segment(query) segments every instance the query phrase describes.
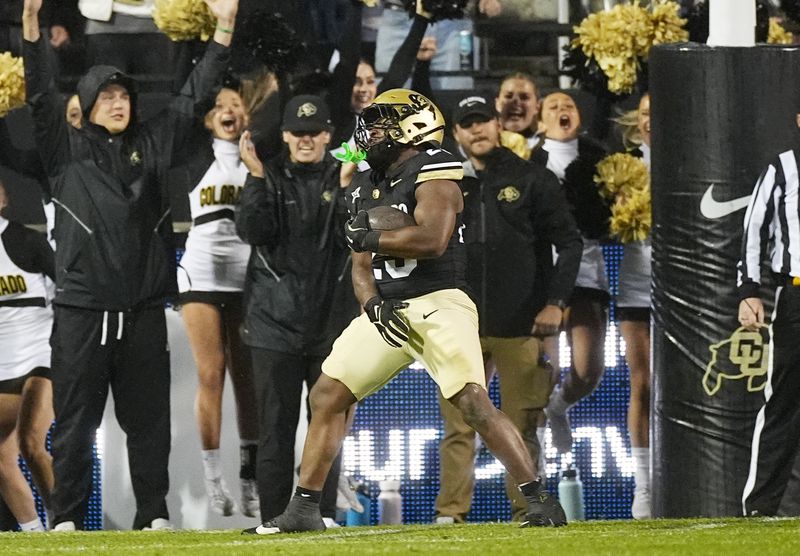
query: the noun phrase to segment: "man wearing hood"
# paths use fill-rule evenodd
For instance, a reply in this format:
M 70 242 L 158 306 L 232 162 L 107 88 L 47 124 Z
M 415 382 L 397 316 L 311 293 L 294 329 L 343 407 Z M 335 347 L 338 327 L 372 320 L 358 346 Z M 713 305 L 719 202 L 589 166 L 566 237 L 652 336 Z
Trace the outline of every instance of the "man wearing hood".
M 70 127 L 64 119 L 63 106 L 46 62 L 46 46 L 40 36 L 38 15 L 43 0 L 25 0 L 23 15 L 24 54 L 28 103 L 32 107 L 37 145 L 50 180 L 56 211 L 56 277 L 55 318 L 52 337 L 52 376 L 57 427 L 53 439 L 55 487 L 52 504 L 56 531 L 81 528 L 91 488 L 92 441 L 103 416 L 109 385 L 114 395 L 116 416 L 127 436 L 131 480 L 137 503 L 133 529 L 170 528 L 165 498 L 168 490 L 168 459 L 170 446 L 169 359 L 163 304 L 167 295 L 175 291 L 174 255 L 171 245 L 171 222 L 165 176 L 172 154 L 192 128 L 195 105 L 208 98 L 226 64 L 239 0 L 205 0 L 217 20 L 216 32 L 204 58 L 165 111 L 149 122 L 136 122 L 136 82 L 112 66 L 94 66 L 77 85 L 85 123 L 81 130 Z

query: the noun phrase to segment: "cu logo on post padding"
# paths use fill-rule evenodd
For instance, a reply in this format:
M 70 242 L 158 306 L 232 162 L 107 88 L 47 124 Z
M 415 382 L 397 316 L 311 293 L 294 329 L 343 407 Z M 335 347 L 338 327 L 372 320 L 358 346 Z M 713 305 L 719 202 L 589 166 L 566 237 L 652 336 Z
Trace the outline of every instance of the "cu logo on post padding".
M 722 387 L 725 380 L 738 380 L 747 379 L 747 392 L 759 392 L 765 388 L 769 353 L 769 342 L 765 337 L 766 333 L 761 330 L 753 332 L 740 327 L 727 339 L 715 344 L 710 345 L 711 358 L 702 379 L 702 385 L 707 395 L 712 396 L 716 395 Z

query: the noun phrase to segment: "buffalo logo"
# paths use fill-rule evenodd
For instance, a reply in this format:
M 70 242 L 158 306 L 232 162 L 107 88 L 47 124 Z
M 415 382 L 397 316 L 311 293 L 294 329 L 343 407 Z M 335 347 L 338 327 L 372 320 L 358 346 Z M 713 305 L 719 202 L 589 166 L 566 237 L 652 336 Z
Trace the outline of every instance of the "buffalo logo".
M 511 203 L 516 201 L 520 198 L 520 193 L 518 189 L 513 186 L 508 186 L 502 189 L 501 189 L 497 196 L 497 200 L 501 201 L 505 201 Z
M 136 166 L 140 164 L 141 162 L 141 157 L 139 152 L 135 150 L 131 153 L 130 157 L 130 161 L 131 165 Z
M 380 190 L 376 188 L 372 190 L 372 198 L 376 200 L 379 199 L 380 195 Z
M 322 193 L 322 200 L 326 203 L 330 203 L 333 197 L 333 194 L 328 190 L 327 190 Z
M 732 380 L 747 379 L 747 392 L 759 392 L 765 388 L 769 350 L 769 346 L 761 331 L 752 332 L 740 327 L 726 340 L 709 346 L 711 357 L 702 380 L 703 389 L 710 396 L 716 395 L 722 387 L 724 379 Z
M 312 102 L 307 102 L 298 107 L 297 114 L 297 118 L 306 117 L 310 117 L 317 113 L 317 108 Z

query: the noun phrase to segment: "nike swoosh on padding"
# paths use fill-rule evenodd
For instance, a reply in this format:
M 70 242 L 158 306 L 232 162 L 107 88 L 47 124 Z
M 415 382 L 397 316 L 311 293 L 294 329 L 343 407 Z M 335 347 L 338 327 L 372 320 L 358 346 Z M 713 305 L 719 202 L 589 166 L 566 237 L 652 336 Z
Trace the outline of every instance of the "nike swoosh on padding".
M 713 197 L 712 192 L 714 185 L 710 185 L 703 195 L 700 204 L 700 211 L 701 215 L 708 219 L 718 219 L 729 215 L 748 206 L 750 198 L 750 195 L 745 196 L 731 200 L 722 202 L 716 201 Z

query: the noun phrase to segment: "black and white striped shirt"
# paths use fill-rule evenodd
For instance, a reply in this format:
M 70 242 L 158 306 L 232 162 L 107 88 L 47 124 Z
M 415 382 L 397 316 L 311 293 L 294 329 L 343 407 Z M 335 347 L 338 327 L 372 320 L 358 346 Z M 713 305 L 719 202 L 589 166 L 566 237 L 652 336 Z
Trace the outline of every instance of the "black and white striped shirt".
M 748 206 L 744 221 L 744 233 L 737 277 L 740 298 L 757 297 L 761 276 L 760 264 L 764 254 L 770 253 L 772 272 L 785 277 L 800 277 L 800 216 L 798 200 L 798 151 L 789 150 L 780 154 L 764 171 L 757 182 Z

